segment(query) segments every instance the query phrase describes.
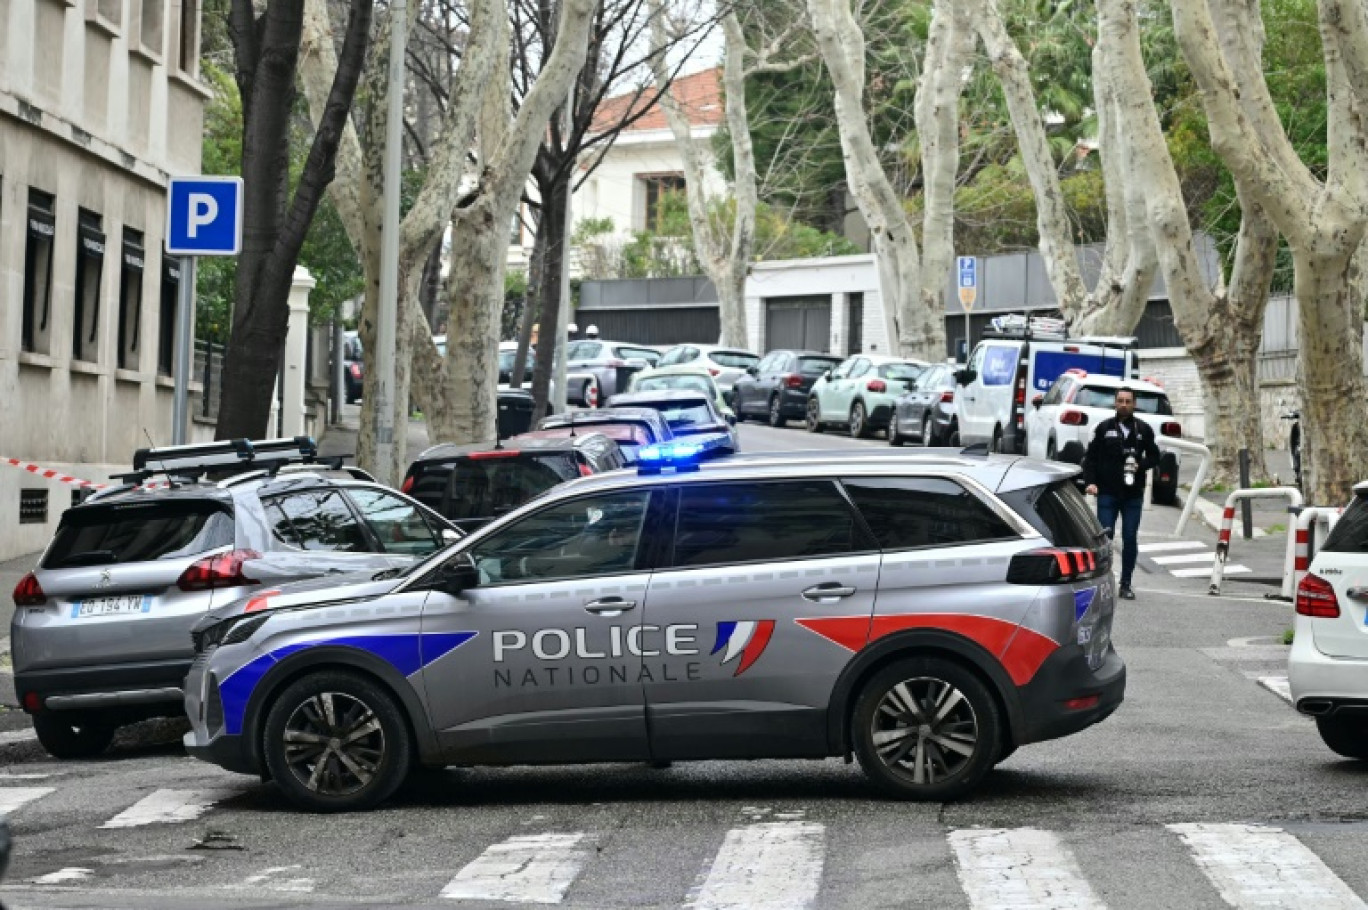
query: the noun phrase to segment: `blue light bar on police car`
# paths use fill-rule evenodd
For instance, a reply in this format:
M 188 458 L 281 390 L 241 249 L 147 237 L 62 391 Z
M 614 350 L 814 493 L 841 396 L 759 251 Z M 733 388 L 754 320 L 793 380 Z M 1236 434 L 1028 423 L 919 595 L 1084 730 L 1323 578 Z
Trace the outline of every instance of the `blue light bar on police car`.
M 709 457 L 716 457 L 731 449 L 731 440 L 727 433 L 709 433 L 653 444 L 641 447 L 637 454 L 638 472 L 644 474 L 658 473 L 668 468 L 676 471 L 697 469 L 699 462 Z

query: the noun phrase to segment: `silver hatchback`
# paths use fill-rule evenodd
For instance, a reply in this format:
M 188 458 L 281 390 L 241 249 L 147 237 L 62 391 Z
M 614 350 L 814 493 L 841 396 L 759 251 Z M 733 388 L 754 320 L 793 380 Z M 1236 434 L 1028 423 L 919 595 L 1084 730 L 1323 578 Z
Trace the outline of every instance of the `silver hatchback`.
M 965 795 L 1019 745 L 1071 734 L 1107 718 L 1122 701 L 1126 669 L 1111 644 L 1113 597 L 1109 544 L 1074 483 L 1077 468 L 1019 458 L 843 452 L 837 464 L 828 452 L 667 463 L 682 446 L 674 441 L 641 458 L 639 472 L 612 472 L 566 483 L 397 577 L 339 585 L 320 580 L 216 609 L 195 628 L 197 657 L 186 686 L 190 754 L 238 772 L 270 776 L 292 802 L 315 811 L 369 807 L 391 795 L 413 766 L 856 756 L 878 789 L 895 798 L 945 800 Z
M 58 758 L 86 757 L 104 750 L 117 726 L 157 716 L 179 716 L 183 709 L 182 683 L 193 657 L 190 628 L 211 609 L 284 583 L 311 577 L 402 568 L 460 538 L 450 523 L 417 502 L 371 481 L 363 472 L 317 462 L 309 439 L 287 444 L 239 442 L 140 452 L 135 464 L 146 466 L 121 487 L 100 493 L 65 513 L 38 566 L 15 588 L 11 643 L 17 693 L 45 749 Z M 221 481 L 205 480 L 205 474 L 231 467 L 255 469 Z M 170 478 L 152 488 L 148 464 Z

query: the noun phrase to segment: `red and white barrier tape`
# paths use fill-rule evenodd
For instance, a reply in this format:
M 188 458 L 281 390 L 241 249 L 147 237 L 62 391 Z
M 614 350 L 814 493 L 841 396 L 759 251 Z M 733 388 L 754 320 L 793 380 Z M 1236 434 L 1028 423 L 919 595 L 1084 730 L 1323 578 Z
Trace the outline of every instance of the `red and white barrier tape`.
M 6 464 L 40 477 L 60 483 L 85 489 L 96 490 L 108 489 L 109 485 L 75 477 L 31 463 L 12 458 L 0 458 L 0 464 Z M 164 480 L 150 483 L 141 484 L 139 488 L 146 489 L 169 486 Z

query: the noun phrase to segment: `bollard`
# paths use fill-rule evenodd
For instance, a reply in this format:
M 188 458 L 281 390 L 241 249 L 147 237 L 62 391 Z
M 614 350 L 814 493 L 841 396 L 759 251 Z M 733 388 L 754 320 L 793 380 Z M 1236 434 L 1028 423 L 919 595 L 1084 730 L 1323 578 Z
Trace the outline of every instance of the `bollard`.
M 1250 465 L 1250 456 L 1248 448 L 1243 448 L 1238 451 L 1238 457 L 1241 488 L 1251 488 Z M 1253 537 L 1252 502 L 1247 499 L 1241 502 L 1243 539 L 1250 541 Z
M 1302 498 L 1300 491 L 1290 487 L 1276 487 L 1261 489 L 1242 489 L 1233 491 L 1227 499 L 1223 513 L 1209 587 L 1209 595 L 1219 595 L 1230 546 L 1236 502 L 1252 499 L 1286 498 L 1290 501 L 1289 512 L 1294 513 L 1301 510 Z M 1294 560 L 1296 534 L 1289 528 L 1285 565 Z
M 1190 492 L 1172 536 L 1176 538 L 1182 535 L 1194 509 L 1211 460 L 1210 449 L 1204 445 L 1175 437 L 1159 436 L 1155 442 L 1161 450 L 1168 450 L 1200 456 L 1197 471 L 1192 483 Z
M 1343 507 L 1309 507 L 1301 510 L 1297 518 L 1294 530 L 1294 544 L 1289 557 L 1285 563 L 1284 580 L 1279 599 L 1291 602 L 1295 596 L 1296 588 L 1308 570 L 1314 556 L 1313 533 L 1325 524 L 1327 536 L 1344 511 Z

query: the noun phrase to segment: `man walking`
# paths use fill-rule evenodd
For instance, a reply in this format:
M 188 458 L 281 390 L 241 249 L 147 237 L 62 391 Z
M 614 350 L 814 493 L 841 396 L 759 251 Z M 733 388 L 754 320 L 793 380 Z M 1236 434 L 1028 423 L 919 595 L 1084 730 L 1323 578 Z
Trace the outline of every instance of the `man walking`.
M 1122 525 L 1122 570 L 1119 595 L 1122 599 L 1135 599 L 1131 584 L 1138 551 L 1137 540 L 1143 505 L 1146 472 L 1158 464 L 1160 456 L 1152 427 L 1134 417 L 1135 395 L 1133 390 L 1123 387 L 1116 393 L 1114 417 L 1104 421 L 1097 426 L 1083 463 L 1086 493 L 1097 496 L 1098 520 L 1114 540 L 1116 519 L 1120 516 Z

